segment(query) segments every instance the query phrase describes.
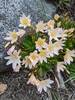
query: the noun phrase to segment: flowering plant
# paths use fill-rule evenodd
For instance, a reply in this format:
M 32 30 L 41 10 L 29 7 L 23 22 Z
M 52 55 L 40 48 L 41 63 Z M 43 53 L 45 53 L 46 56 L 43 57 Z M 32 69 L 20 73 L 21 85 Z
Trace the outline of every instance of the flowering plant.
M 37 86 L 38 91 L 41 93 L 43 89 L 46 93 L 47 92 L 47 88 L 51 88 L 51 84 L 54 84 L 55 80 L 56 82 L 58 87 L 60 87 L 61 81 L 58 81 L 62 78 L 61 73 L 62 72 L 66 71 L 68 74 L 70 73 L 68 69 L 67 70 L 67 65 L 70 65 L 71 62 L 73 62 L 73 58 L 75 57 L 75 49 L 74 51 L 75 44 L 73 40 L 75 38 L 73 37 L 75 29 L 73 28 L 69 28 L 63 27 L 63 24 L 61 18 L 58 14 L 55 15 L 53 20 L 49 20 L 48 22 L 44 22 L 42 21 L 38 22 L 35 26 L 32 22 L 29 15 L 27 18 L 23 13 L 23 15 L 20 19 L 19 29 L 18 31 L 14 30 L 13 32 L 9 32 L 5 38 L 5 40 L 7 41 L 7 45 L 6 43 L 5 48 L 8 48 L 7 53 L 8 56 L 7 56 L 4 58 L 8 60 L 6 64 L 7 65 L 12 64 L 13 71 L 15 72 L 19 72 L 21 67 L 23 67 L 27 69 L 29 69 L 30 73 L 29 75 L 30 77 L 27 83 L 27 84 L 31 84 Z M 44 79 L 46 78 L 46 73 L 50 71 L 53 71 L 54 73 L 54 69 L 56 71 L 57 75 L 54 75 L 55 78 L 53 79 L 49 77 L 48 79 Z M 70 41 L 71 45 L 68 45 L 69 41 L 73 36 L 72 41 Z

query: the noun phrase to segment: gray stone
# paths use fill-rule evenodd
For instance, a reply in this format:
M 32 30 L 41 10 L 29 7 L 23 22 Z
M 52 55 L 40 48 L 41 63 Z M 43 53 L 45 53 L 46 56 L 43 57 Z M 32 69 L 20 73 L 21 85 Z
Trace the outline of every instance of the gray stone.
M 3 63 L 5 62 L 1 62 L 5 60 L 3 59 L 4 51 L 4 47 L 5 43 L 4 38 L 5 37 L 7 32 L 11 31 L 18 28 L 19 23 L 19 19 L 22 14 L 24 13 L 26 15 L 30 15 L 33 22 L 34 23 L 40 20 L 44 20 L 45 21 L 51 18 L 53 13 L 55 13 L 56 9 L 56 8 L 53 4 L 45 2 L 47 1 L 45 0 L 0 0 L 0 63 L 1 61 L 0 65 L 0 70 L 1 72 L 1 67 L 3 67 L 2 63 Z
M 29 84 L 28 86 L 27 84 L 28 76 L 27 78 L 28 74 L 28 73 L 26 69 L 23 70 L 22 70 L 18 73 L 11 73 L 9 72 L 5 74 L 5 73 L 0 75 L 0 82 L 6 83 L 8 87 L 7 86 L 7 90 L 3 93 L 5 94 L 0 95 L 0 100 L 46 100 L 47 96 L 47 94 L 45 93 L 38 94 L 40 93 L 38 92 L 36 87 Z

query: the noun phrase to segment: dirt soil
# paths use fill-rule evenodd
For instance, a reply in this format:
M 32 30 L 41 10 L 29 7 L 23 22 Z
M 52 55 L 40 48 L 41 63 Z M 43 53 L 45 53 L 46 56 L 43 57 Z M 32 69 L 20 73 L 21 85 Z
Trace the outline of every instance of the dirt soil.
M 8 86 L 6 91 L 1 95 L 0 96 L 0 100 L 52 100 L 51 97 L 51 95 L 49 95 L 43 92 L 44 93 L 40 94 L 39 93 L 36 88 L 36 87 L 31 85 L 27 85 L 27 83 L 29 71 L 25 69 L 20 69 L 22 70 L 18 73 L 15 73 L 12 71 L 7 72 L 3 73 L 0 74 L 0 82 L 7 84 L 7 86 Z M 67 89 L 59 89 L 58 91 L 58 95 L 60 99 L 57 100 L 75 100 L 75 86 L 74 86 L 70 84 L 69 83 Z M 53 90 L 55 89 L 52 90 L 50 91 L 54 91 L 55 93 L 56 89 L 55 90 Z
M 6 83 L 8 87 L 4 94 L 0 95 L 0 100 L 46 100 L 47 96 L 47 94 L 43 93 L 40 95 L 37 90 L 36 87 L 31 86 L 33 85 L 27 85 L 26 83 L 28 79 L 27 76 L 28 78 L 28 73 L 30 73 L 26 70 L 23 70 L 23 69 L 18 73 L 8 72 L 0 74 L 0 82 Z

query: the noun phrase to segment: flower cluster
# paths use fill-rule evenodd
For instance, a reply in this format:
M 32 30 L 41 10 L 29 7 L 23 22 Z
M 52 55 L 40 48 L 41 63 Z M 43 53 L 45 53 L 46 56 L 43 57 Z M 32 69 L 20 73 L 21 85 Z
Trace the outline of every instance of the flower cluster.
M 68 30 L 61 27 L 60 28 L 58 24 L 55 23 L 60 19 L 60 16 L 57 14 L 55 15 L 53 20 L 49 20 L 49 21 L 44 23 L 43 21 L 38 22 L 36 25 L 33 25 L 31 21 L 30 16 L 26 17 L 23 13 L 23 15 L 20 19 L 20 23 L 19 25 L 20 29 L 17 31 L 9 32 L 5 38 L 8 42 L 7 43 L 5 46 L 6 48 L 10 48 L 9 49 L 7 52 L 7 54 L 8 56 L 4 58 L 8 60 L 7 65 L 12 64 L 12 67 L 15 72 L 19 72 L 19 71 L 22 66 L 26 66 L 24 67 L 27 68 L 32 71 L 31 75 L 27 83 L 27 84 L 31 83 L 32 85 L 36 85 L 39 92 L 41 93 L 43 89 L 46 93 L 47 89 L 47 88 L 51 88 L 51 83 L 52 85 L 54 81 L 49 78 L 49 79 L 42 80 L 35 78 L 39 76 L 36 73 L 39 66 L 45 62 L 46 64 L 48 63 L 50 58 L 58 57 L 62 52 L 62 59 L 58 60 L 56 67 L 57 71 L 57 73 L 60 73 L 61 70 L 63 72 L 65 69 L 68 73 L 68 71 L 65 65 L 70 64 L 72 61 L 73 63 L 73 57 L 75 57 L 75 50 L 70 50 L 69 48 L 65 48 L 65 43 L 67 39 L 68 36 L 67 33 L 71 33 L 70 29 L 68 29 Z M 26 51 L 27 47 L 26 49 L 25 47 L 23 51 L 22 48 L 19 48 L 19 50 L 17 50 L 17 46 L 16 46 L 19 39 L 24 38 L 25 40 L 27 36 L 30 36 L 32 40 L 31 42 L 31 40 L 27 40 L 30 45 L 29 44 L 29 48 L 31 48 L 34 46 L 30 43 L 33 41 L 33 42 L 35 46 L 34 50 L 33 50 L 30 52 Z M 35 33 L 30 35 L 26 33 L 26 28 L 33 29 L 35 30 Z M 27 55 L 24 56 L 23 52 L 27 52 Z M 28 48 L 28 43 L 27 45 L 24 41 L 23 43 L 25 43 Z M 22 55 L 21 55 L 22 53 L 24 57 L 22 59 Z M 22 30 L 21 28 L 22 26 Z M 36 39 L 34 39 L 35 37 Z M 37 38 L 36 37 L 37 35 Z

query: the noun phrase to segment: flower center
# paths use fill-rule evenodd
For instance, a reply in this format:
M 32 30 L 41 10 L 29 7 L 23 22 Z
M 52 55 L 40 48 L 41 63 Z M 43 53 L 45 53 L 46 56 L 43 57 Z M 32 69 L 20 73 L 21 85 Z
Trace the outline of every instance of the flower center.
M 33 55 L 29 55 L 31 56 L 29 57 L 31 61 L 33 61 L 37 59 L 37 54 L 31 54 Z
M 53 46 L 49 45 L 48 46 L 48 50 L 52 51 L 53 50 Z
M 38 40 L 37 43 L 38 46 L 42 46 L 44 43 L 44 41 L 42 40 Z
M 17 36 L 16 32 L 12 32 L 11 35 L 12 33 L 12 38 L 16 39 L 17 37 Z
M 26 25 L 30 24 L 29 23 L 28 19 L 27 18 L 23 18 L 22 20 L 21 18 L 21 24 Z
M 45 50 L 41 50 L 40 52 L 40 56 L 45 57 L 46 55 L 46 51 Z
M 56 33 L 55 32 L 51 32 L 51 36 L 54 37 L 56 36 Z

